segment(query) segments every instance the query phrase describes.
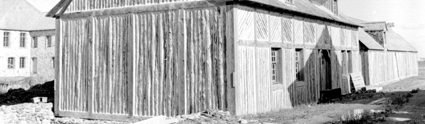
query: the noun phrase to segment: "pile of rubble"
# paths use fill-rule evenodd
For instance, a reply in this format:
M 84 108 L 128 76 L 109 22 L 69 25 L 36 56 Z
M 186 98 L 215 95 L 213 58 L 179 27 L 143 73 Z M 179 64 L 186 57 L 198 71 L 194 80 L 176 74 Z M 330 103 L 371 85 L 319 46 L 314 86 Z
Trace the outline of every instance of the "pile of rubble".
M 48 98 L 48 102 L 53 102 L 54 100 L 54 83 L 52 80 L 51 82 L 47 82 L 43 84 L 39 84 L 31 87 L 31 88 L 27 90 L 21 89 L 14 89 L 10 90 L 5 94 L 1 94 L 0 97 L 0 105 L 11 105 L 15 104 L 31 102 L 33 97 L 46 97 Z
M 23 104 L 7 106 L 4 105 L 0 107 L 0 124 L 50 124 L 52 118 L 53 120 L 54 116 L 52 109 L 53 105 L 52 103 L 41 103 L 37 104 L 29 103 L 25 103 Z

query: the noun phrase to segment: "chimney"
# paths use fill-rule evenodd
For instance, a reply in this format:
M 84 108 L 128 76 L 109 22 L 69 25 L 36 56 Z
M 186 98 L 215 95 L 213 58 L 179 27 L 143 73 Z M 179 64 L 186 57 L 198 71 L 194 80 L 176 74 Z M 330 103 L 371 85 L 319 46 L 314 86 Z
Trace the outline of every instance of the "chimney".
M 388 23 L 386 24 L 387 28 L 390 28 L 395 27 L 395 24 L 393 23 Z

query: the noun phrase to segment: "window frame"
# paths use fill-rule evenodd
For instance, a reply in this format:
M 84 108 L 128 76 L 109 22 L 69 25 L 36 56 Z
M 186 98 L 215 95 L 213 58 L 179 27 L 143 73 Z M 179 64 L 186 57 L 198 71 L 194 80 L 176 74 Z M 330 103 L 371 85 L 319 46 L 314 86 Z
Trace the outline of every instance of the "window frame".
M 332 12 L 336 15 L 338 15 L 338 1 L 336 0 L 332 0 Z
M 47 43 L 47 47 L 52 47 L 52 38 L 49 34 L 48 36 L 46 36 Z
M 20 57 L 19 62 L 19 68 L 25 68 L 25 64 L 26 58 L 24 57 Z
M 283 1 L 287 4 L 289 4 L 293 5 L 295 0 L 285 0 Z
M 32 61 L 31 71 L 32 69 L 31 73 L 33 74 L 37 74 L 38 71 L 37 70 L 38 66 L 37 68 L 38 65 L 38 61 L 36 57 L 34 57 L 30 60 Z
M 20 47 L 24 48 L 25 46 L 26 48 L 26 33 L 20 33 Z
M 52 57 L 52 68 L 55 68 L 55 57 Z
M 36 36 L 32 37 L 33 45 L 32 43 L 32 48 L 38 48 L 38 37 L 34 37 Z
M 298 81 L 305 81 L 304 70 L 305 69 L 303 69 L 305 65 L 304 64 L 304 50 L 301 48 L 296 48 L 295 50 L 295 54 L 294 58 L 295 62 L 294 61 L 295 71 L 295 80 Z
M 271 54 L 270 58 L 271 78 L 272 84 L 283 84 L 283 66 L 282 61 L 283 63 L 282 56 L 282 50 L 281 48 L 273 47 L 271 49 L 270 56 Z
M 10 32 L 4 32 L 3 35 L 3 47 L 9 47 L 10 45 Z
M 9 57 L 7 62 L 8 64 L 7 65 L 8 67 L 6 68 L 10 69 L 14 69 L 15 67 L 15 61 L 14 57 Z

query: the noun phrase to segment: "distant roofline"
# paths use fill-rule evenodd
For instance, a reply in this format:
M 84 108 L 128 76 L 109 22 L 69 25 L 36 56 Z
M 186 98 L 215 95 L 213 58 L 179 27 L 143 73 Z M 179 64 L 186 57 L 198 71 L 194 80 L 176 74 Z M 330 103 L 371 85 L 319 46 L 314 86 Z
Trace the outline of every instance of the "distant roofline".
M 386 25 L 386 21 L 377 21 L 373 22 L 366 22 L 362 24 L 368 24 L 381 23 L 385 23 Z
M 55 28 L 51 29 L 47 29 L 35 30 L 29 30 L 15 29 L 1 29 L 0 27 L 0 30 L 9 31 L 24 31 L 28 32 L 37 31 L 42 31 L 53 30 L 57 30 Z

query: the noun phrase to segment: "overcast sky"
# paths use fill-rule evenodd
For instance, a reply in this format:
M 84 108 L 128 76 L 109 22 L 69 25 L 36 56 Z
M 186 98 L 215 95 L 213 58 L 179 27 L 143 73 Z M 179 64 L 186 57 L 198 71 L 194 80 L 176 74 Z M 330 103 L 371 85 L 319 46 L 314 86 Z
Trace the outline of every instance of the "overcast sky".
M 340 11 L 346 15 L 367 21 L 379 21 L 394 22 L 395 24 L 394 30 L 402 36 L 412 44 L 419 52 L 419 56 L 425 58 L 425 0 L 339 0 Z
M 425 0 L 339 0 L 340 11 L 346 15 L 367 21 L 379 21 L 394 22 L 395 24 L 394 30 L 402 36 L 407 40 L 414 46 L 419 50 L 419 56 L 425 58 Z M 39 9 L 44 12 L 48 11 L 60 0 L 27 0 Z
M 60 0 L 26 0 L 36 7 L 41 11 L 43 12 L 47 12 L 56 5 L 59 1 Z

